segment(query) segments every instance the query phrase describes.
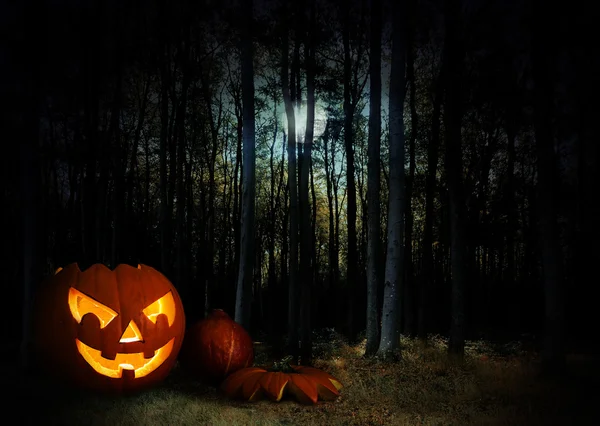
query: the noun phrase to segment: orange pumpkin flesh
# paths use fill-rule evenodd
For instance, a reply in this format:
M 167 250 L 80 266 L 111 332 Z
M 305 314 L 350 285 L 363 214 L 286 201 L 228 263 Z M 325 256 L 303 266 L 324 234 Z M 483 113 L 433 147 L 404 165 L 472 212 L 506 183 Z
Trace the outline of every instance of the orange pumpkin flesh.
M 340 395 L 339 390 L 343 386 L 337 379 L 324 371 L 312 367 L 296 366 L 291 366 L 291 372 L 271 371 L 257 367 L 244 368 L 228 376 L 221 385 L 220 389 L 227 396 L 233 398 L 240 398 L 251 402 L 259 400 L 264 396 L 273 401 L 278 402 L 287 394 L 292 396 L 299 402 L 305 404 L 316 404 L 318 400 L 333 400 Z
M 182 342 L 185 325 L 185 318 L 181 301 L 177 292 L 168 279 L 151 267 L 139 264 L 137 268 L 127 265 L 119 265 L 113 271 L 101 264 L 96 264 L 82 272 L 76 263 L 58 270 L 42 287 L 36 301 L 34 334 L 39 363 L 54 374 L 83 387 L 106 391 L 123 391 L 136 390 L 153 385 L 164 379 L 174 365 Z
M 253 342 L 250 336 L 242 326 L 231 319 L 227 313 L 220 309 L 215 309 L 204 319 L 196 323 L 186 331 L 185 342 L 180 357 L 183 365 L 186 369 L 199 378 L 209 383 L 218 384 L 228 375 L 242 368 L 252 365 L 254 358 Z

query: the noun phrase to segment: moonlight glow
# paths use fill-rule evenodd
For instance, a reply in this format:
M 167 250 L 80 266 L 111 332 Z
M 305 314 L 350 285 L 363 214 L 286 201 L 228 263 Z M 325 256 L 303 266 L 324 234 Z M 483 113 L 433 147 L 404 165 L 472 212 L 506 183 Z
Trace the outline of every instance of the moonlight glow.
M 297 142 L 302 143 L 304 142 L 306 126 L 306 102 L 302 102 L 301 108 L 294 106 L 296 133 Z M 316 103 L 315 108 L 314 131 L 314 139 L 320 137 L 323 133 L 325 129 L 327 118 L 325 110 Z M 285 111 L 281 114 L 281 118 L 286 134 L 288 129 L 287 118 Z

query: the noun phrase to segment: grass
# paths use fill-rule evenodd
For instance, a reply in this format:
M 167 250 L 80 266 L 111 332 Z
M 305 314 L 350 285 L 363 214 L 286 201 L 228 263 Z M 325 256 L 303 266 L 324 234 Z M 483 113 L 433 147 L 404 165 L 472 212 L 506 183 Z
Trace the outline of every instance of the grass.
M 594 359 L 581 355 L 569 355 L 570 376 L 559 380 L 542 379 L 538 376 L 539 360 L 535 353 L 523 351 L 519 344 L 495 347 L 485 342 L 468 342 L 464 364 L 452 363 L 446 356 L 446 341 L 435 337 L 426 349 L 415 340 L 403 339 L 403 361 L 396 363 L 387 363 L 374 359 L 363 359 L 364 343 L 351 347 L 331 331 L 315 336 L 315 365 L 333 374 L 345 385 L 340 400 L 306 407 L 293 401 L 247 403 L 225 399 L 216 390 L 188 378 L 184 371 L 176 367 L 166 381 L 158 388 L 130 396 L 112 397 L 76 392 L 58 387 L 41 379 L 22 377 L 14 373 L 9 379 L 16 400 L 8 403 L 30 407 L 21 411 L 21 424 L 92 425 L 181 425 L 314 425 L 477 425 L 600 425 L 600 416 L 595 412 L 600 403 L 598 388 L 600 371 Z M 257 365 L 269 361 L 269 354 L 262 345 L 257 345 Z

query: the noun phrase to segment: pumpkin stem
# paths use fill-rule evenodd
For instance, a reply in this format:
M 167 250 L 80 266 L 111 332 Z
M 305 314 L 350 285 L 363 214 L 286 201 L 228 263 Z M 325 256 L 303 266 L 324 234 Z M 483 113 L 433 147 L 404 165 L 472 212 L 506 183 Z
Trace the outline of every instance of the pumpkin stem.
M 281 361 L 275 361 L 272 366 L 268 369 L 269 371 L 278 372 L 289 373 L 293 373 L 295 370 L 291 367 L 290 362 L 293 358 L 294 357 L 289 355 L 279 360 Z

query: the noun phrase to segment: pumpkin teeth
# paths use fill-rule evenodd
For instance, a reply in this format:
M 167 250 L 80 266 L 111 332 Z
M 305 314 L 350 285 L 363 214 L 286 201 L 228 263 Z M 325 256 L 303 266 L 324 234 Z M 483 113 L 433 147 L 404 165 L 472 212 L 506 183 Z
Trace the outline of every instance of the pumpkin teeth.
M 143 355 L 144 359 L 150 359 L 154 357 L 156 352 L 156 351 L 150 349 L 146 349 L 145 351 L 144 349 Z
M 135 379 L 136 375 L 136 373 L 134 369 L 121 369 L 121 378 L 125 380 L 130 380 Z M 124 364 L 120 364 L 120 366 L 121 368 L 121 365 L 125 365 Z M 131 367 L 134 367 L 130 365 L 128 365 Z
M 111 351 L 106 350 L 102 350 L 101 354 L 100 354 L 102 358 L 113 361 L 116 359 L 117 353 L 116 351 L 110 350 Z

